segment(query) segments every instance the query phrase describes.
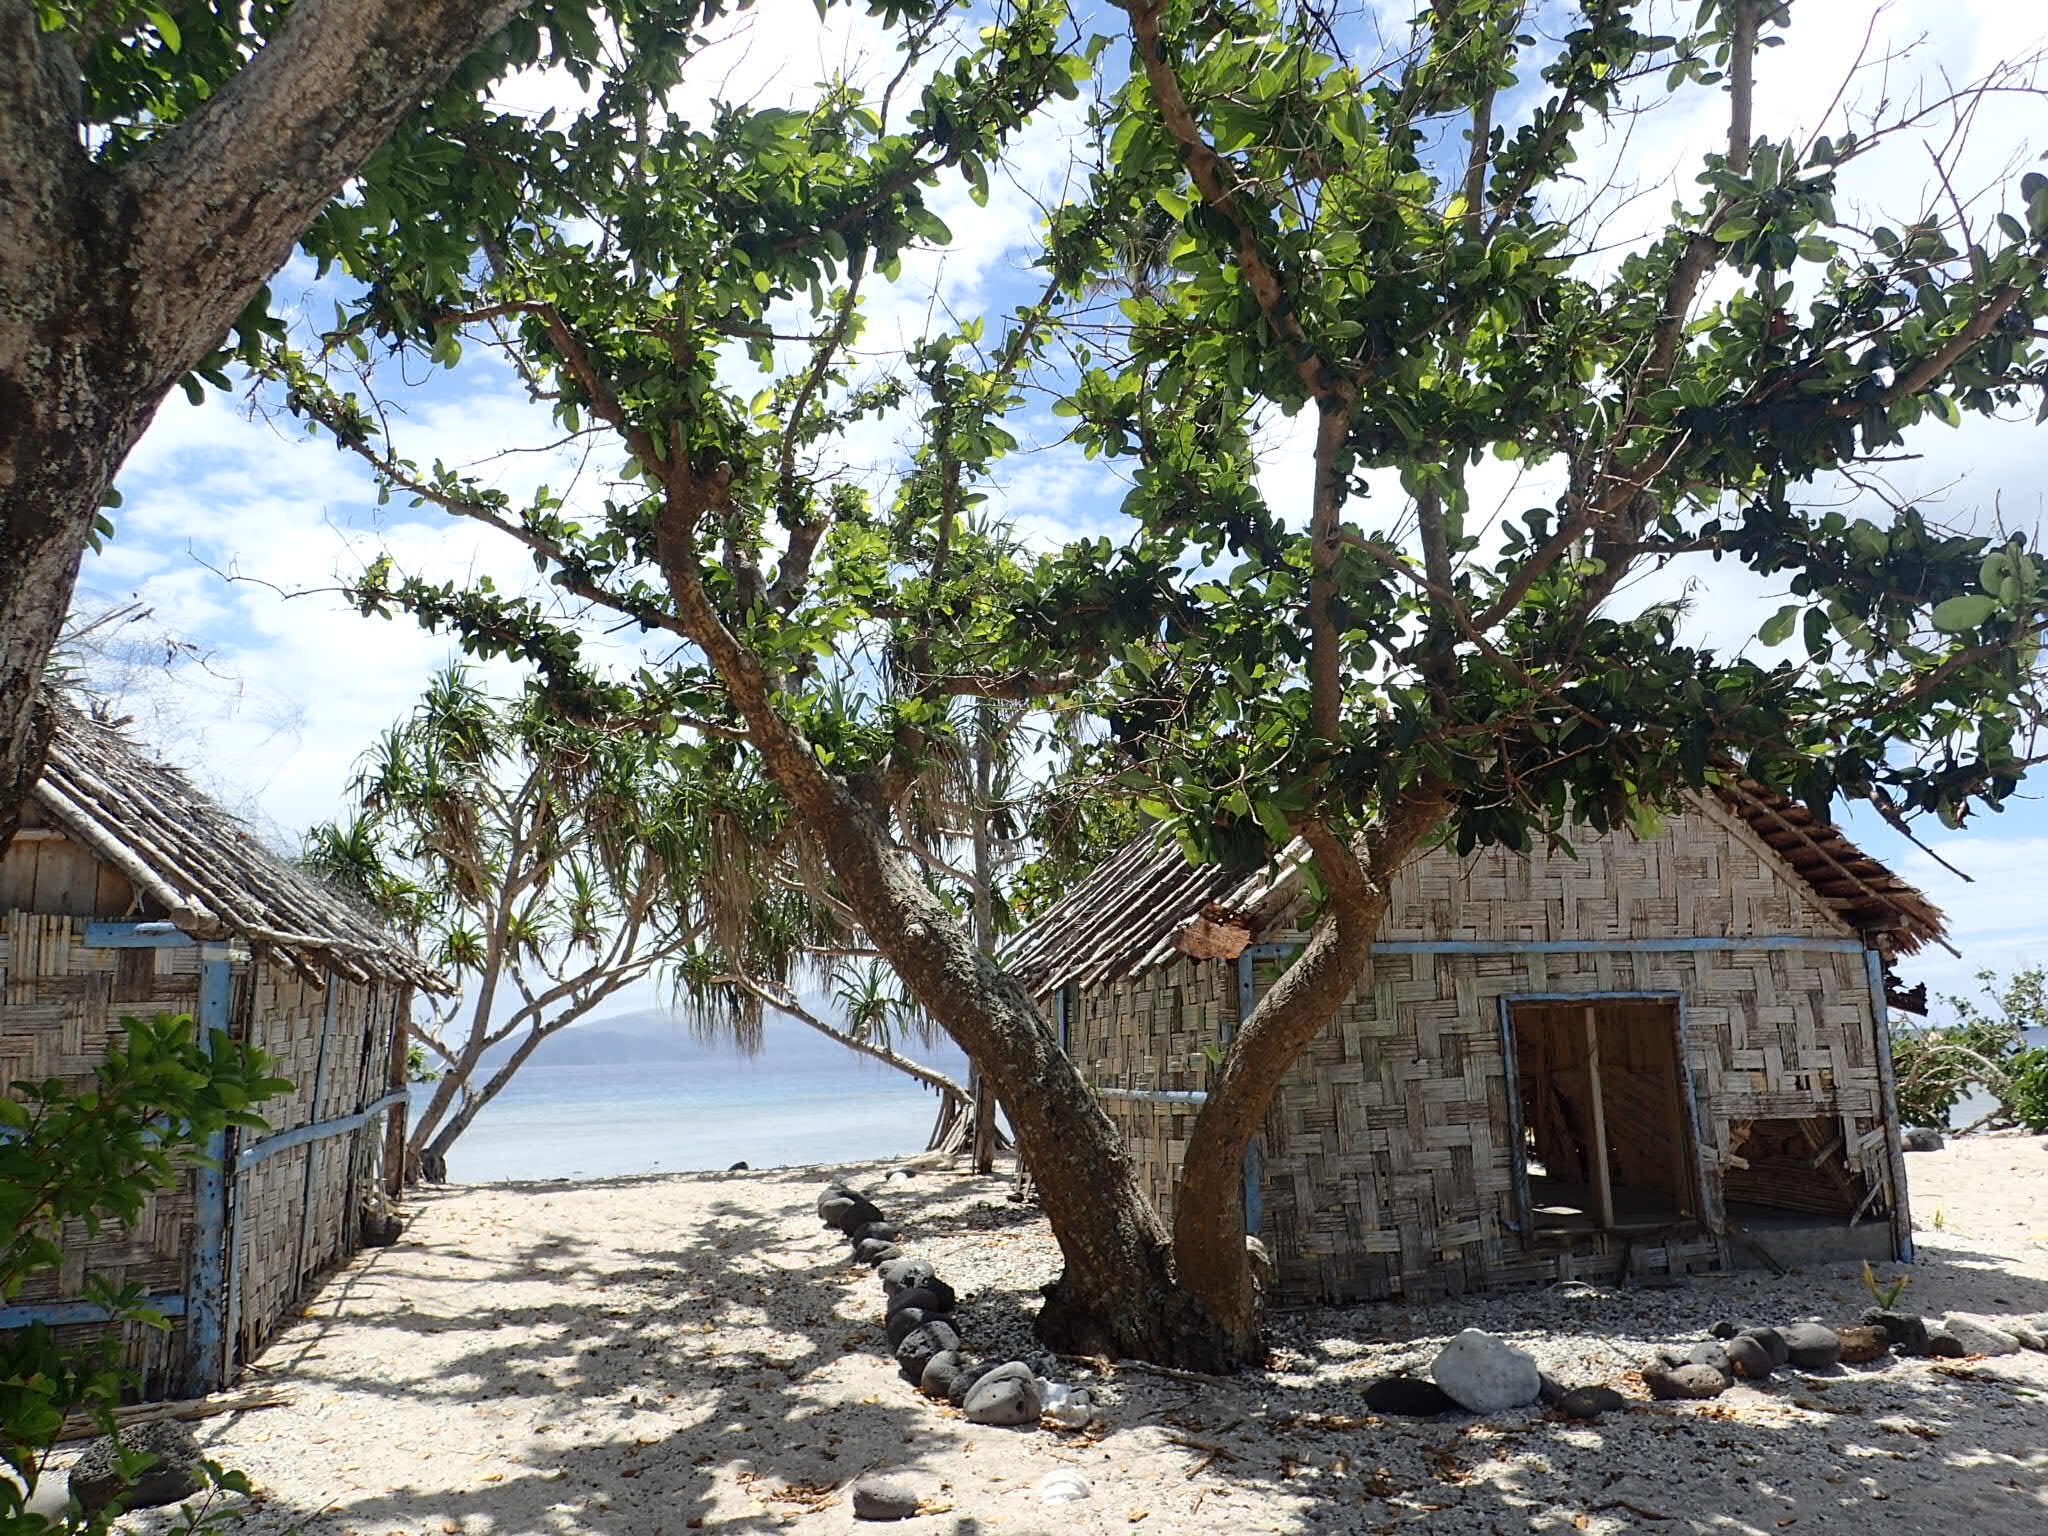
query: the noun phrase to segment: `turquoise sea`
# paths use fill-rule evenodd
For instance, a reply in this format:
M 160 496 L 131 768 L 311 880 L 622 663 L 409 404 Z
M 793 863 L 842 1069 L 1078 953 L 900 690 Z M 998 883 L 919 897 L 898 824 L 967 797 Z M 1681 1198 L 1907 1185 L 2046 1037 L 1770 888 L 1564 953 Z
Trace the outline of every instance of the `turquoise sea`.
M 762 1052 L 753 1056 L 691 1040 L 679 1029 L 637 1014 L 570 1031 L 535 1056 L 468 1129 L 449 1155 L 449 1177 L 457 1182 L 575 1178 L 725 1168 L 741 1160 L 754 1167 L 864 1160 L 914 1153 L 925 1146 L 939 1106 L 938 1095 L 886 1065 L 856 1055 L 799 1025 L 767 1025 Z M 951 1044 L 910 1048 L 911 1053 L 964 1082 L 965 1062 Z

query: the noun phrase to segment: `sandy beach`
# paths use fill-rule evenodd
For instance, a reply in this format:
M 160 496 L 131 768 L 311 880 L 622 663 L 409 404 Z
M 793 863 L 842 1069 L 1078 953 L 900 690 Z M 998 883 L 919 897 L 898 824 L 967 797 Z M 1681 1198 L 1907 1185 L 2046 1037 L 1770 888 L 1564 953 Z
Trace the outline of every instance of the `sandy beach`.
M 1007 1200 L 1008 1183 L 928 1168 L 884 1185 L 888 1165 L 447 1188 L 419 1199 L 400 1245 L 369 1252 L 334 1278 L 246 1380 L 287 1389 L 289 1405 L 201 1423 L 209 1454 L 250 1474 L 259 1492 L 240 1528 L 251 1536 L 560 1536 L 852 1530 L 851 1482 L 887 1470 L 914 1482 L 925 1513 L 885 1529 L 961 1536 L 1063 1532 L 1441 1532 L 1956 1533 L 2031 1536 L 2048 1528 L 2048 1354 L 1956 1361 L 1894 1359 L 1735 1387 L 1711 1403 L 1648 1404 L 1583 1425 L 1532 1407 L 1482 1419 L 1412 1421 L 1372 1416 L 1359 1399 L 1365 1383 L 1404 1368 L 1423 1372 L 1441 1342 L 1466 1325 L 1507 1335 L 1568 1386 L 1605 1382 L 1643 1399 L 1634 1369 L 1655 1345 L 1702 1339 L 1712 1323 L 1852 1322 L 1870 1301 L 1856 1267 L 1709 1276 L 1664 1289 L 1563 1286 L 1427 1306 L 1388 1305 L 1286 1312 L 1273 1319 L 1271 1370 L 1221 1382 L 1071 1364 L 1062 1374 L 1097 1395 L 1102 1418 L 1086 1432 L 981 1427 L 915 1394 L 882 1352 L 880 1287 L 812 1213 L 818 1187 L 834 1173 L 873 1190 L 913 1251 L 960 1289 L 963 1336 L 981 1354 L 1029 1350 L 1029 1312 L 1058 1261 L 1043 1220 Z M 2048 1139 L 1995 1136 L 1909 1158 L 1920 1258 L 1902 1306 L 2026 1317 L 2048 1311 Z M 1039 1484 L 1068 1472 L 1086 1480 L 1089 1498 L 1049 1506 Z M 140 1514 L 123 1528 L 162 1531 L 167 1516 Z

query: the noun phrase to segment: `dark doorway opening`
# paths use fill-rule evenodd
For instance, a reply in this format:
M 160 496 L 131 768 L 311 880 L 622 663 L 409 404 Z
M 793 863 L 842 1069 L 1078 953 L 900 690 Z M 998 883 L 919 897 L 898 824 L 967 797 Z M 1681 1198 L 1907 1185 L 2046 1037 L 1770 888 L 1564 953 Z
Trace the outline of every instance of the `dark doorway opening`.
M 1675 999 L 1512 1002 L 1510 1016 L 1521 1140 L 1517 1150 L 1531 1225 L 1537 1231 L 1651 1230 L 1698 1219 L 1698 1153 L 1688 1106 Z

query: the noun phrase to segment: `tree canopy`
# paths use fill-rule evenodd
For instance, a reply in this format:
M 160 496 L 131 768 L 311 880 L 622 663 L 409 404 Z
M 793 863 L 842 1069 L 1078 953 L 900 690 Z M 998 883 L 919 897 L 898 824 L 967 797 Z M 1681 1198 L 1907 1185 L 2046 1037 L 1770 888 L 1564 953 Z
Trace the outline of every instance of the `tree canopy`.
M 1514 845 L 1651 822 L 1687 794 L 1741 774 L 1816 808 L 1863 800 L 1898 825 L 2000 805 L 2042 751 L 2039 674 L 2048 574 L 2023 532 L 1960 530 L 1874 492 L 1845 509 L 1816 498 L 1943 423 L 2037 405 L 2048 294 L 2048 178 L 2013 175 L 1988 214 L 1948 197 L 1875 215 L 1843 206 L 1845 177 L 1883 144 L 1925 139 L 1944 174 L 1983 100 L 2036 91 L 2032 60 L 1793 131 L 1754 120 L 1756 64 L 1797 9 L 1769 0 L 1705 0 L 1689 25 L 1657 32 L 1647 5 L 1587 0 L 1562 20 L 1514 0 L 1436 0 L 1393 40 L 1271 1 L 1139 0 L 1079 19 L 1046 0 L 1021 0 L 971 36 L 947 6 L 879 5 L 899 66 L 869 86 L 834 78 L 803 108 L 677 104 L 693 41 L 640 35 L 589 74 L 590 107 L 566 121 L 515 122 L 474 107 L 424 125 L 406 152 L 443 169 L 396 218 L 315 233 L 361 294 L 312 347 L 265 349 L 284 402 L 372 466 L 386 491 L 486 524 L 527 549 L 578 624 L 531 595 L 424 581 L 380 563 L 355 594 L 538 668 L 557 707 L 591 718 L 661 718 L 683 757 L 740 738 L 872 944 L 995 1081 L 1069 1261 L 1041 1325 L 1062 1342 L 1211 1365 L 1256 1355 L 1257 1311 L 1242 1253 L 1239 1160 L 1283 1073 L 1358 979 L 1394 871 L 1431 843 Z M 1133 799 L 1199 857 L 1253 862 L 1298 839 L 1312 860 L 1319 914 L 1310 942 L 1229 1041 L 1194 1129 L 1171 1236 L 1142 1205 L 1114 1131 L 1022 992 L 977 948 L 959 905 L 916 856 L 910 788 L 958 740 L 961 698 L 1006 700 L 1068 721 L 1094 794 Z M 981 193 L 1020 131 L 1084 87 L 1082 170 L 1048 218 L 1037 296 L 1007 314 L 947 323 L 880 364 L 858 352 L 864 310 L 918 244 L 946 240 L 929 189 L 955 177 Z M 393 351 L 456 368 L 479 345 L 507 360 L 564 432 L 602 437 L 616 465 L 600 496 L 512 498 L 389 428 L 376 362 Z M 1033 556 L 973 514 L 993 483 L 1030 495 L 1018 429 L 1041 392 L 1057 396 L 1073 441 L 1125 476 L 1121 532 Z M 1631 240 L 1574 184 L 1574 160 L 1607 122 L 1657 110 L 1663 97 L 1709 104 L 1722 125 L 1668 213 Z M 1749 570 L 1788 592 L 1752 649 L 1689 637 L 1679 604 L 1632 601 L 1632 578 L 1685 564 Z M 1261 427 L 1277 413 L 1313 424 L 1307 491 L 1285 503 L 1262 488 Z M 877 419 L 909 438 L 883 495 L 836 470 L 836 449 Z M 1486 517 L 1472 490 L 1489 461 L 1526 465 L 1544 492 L 1512 516 Z M 634 665 L 608 663 L 587 639 L 621 618 L 648 638 Z

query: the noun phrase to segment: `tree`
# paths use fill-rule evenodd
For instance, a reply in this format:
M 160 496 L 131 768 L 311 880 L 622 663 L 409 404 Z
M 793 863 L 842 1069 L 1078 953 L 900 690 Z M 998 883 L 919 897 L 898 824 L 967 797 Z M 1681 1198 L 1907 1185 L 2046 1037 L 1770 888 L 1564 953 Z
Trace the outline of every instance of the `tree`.
M 21 804 L 39 775 L 50 722 L 37 709 L 42 669 L 64 624 L 84 550 L 103 534 L 117 470 L 175 384 L 198 399 L 204 381 L 228 387 L 224 368 L 275 330 L 265 286 L 311 222 L 375 225 L 408 212 L 444 170 L 422 152 L 421 125 L 456 117 L 488 129 L 477 95 L 503 72 L 547 58 L 572 70 L 601 46 L 599 17 L 629 36 L 642 24 L 659 34 L 721 3 L 612 8 L 571 0 L 542 0 L 509 29 L 520 0 L 311 0 L 163 5 L 141 0 L 0 0 L 0 324 L 0 849 L 12 837 Z M 454 74 L 445 98 L 422 115 L 419 106 Z M 381 157 L 375 153 L 410 117 L 411 125 Z
M 1360 979 L 1394 873 L 1434 843 L 1514 845 L 1636 825 L 1739 774 L 1815 807 L 1860 800 L 1898 824 L 2001 804 L 2042 749 L 2037 672 L 2048 585 L 2026 538 L 1950 532 L 1910 505 L 1856 516 L 1806 503 L 1935 422 L 2029 402 L 2040 383 L 2048 182 L 2030 174 L 1991 220 L 1943 200 L 1885 223 L 1838 213 L 1835 193 L 1864 156 L 1939 119 L 1935 163 L 1945 170 L 1978 103 L 2034 87 L 2025 62 L 1795 143 L 1754 124 L 1754 59 L 1788 17 L 1773 0 L 1708 0 L 1687 32 L 1652 35 L 1623 0 L 1588 0 L 1562 40 L 1535 41 L 1511 0 L 1439 0 L 1380 58 L 1311 9 L 1127 0 L 1128 70 L 1090 121 L 1099 160 L 1084 193 L 1052 212 L 1041 293 L 987 338 L 978 319 L 912 347 L 882 379 L 855 374 L 859 300 L 916 239 L 943 240 L 923 191 L 944 175 L 981 187 L 1009 137 L 1100 52 L 1061 44 L 1059 9 L 1029 0 L 936 72 L 933 12 L 892 12 L 916 109 L 833 82 L 808 111 L 721 106 L 700 126 L 663 115 L 665 64 L 608 76 L 608 115 L 559 128 L 473 173 L 500 198 L 474 267 L 428 264 L 400 238 L 352 256 L 367 291 L 331 342 L 441 355 L 468 337 L 501 347 L 570 432 L 603 434 L 623 459 L 600 504 L 524 503 L 406 452 L 377 409 L 317 359 L 277 352 L 271 367 L 289 405 L 372 465 L 387 491 L 487 524 L 530 551 L 558 591 L 675 648 L 634 686 L 642 699 L 743 737 L 866 939 L 995 1083 L 1066 1259 L 1038 1321 L 1051 1343 L 1217 1370 L 1259 1356 L 1259 1317 L 1243 1251 L 1240 1158 L 1284 1073 Z M 903 796 L 937 754 L 958 750 L 959 698 L 1087 712 L 1104 787 L 1168 824 L 1195 858 L 1256 862 L 1294 844 L 1309 861 L 1310 938 L 1227 1045 L 1195 1124 L 1170 1233 L 1137 1188 L 1118 1135 L 1026 993 L 989 957 L 919 859 Z M 1128 530 L 1031 563 L 976 536 L 964 512 L 1012 451 L 1027 382 L 1059 393 L 1078 444 L 1129 465 Z M 1664 92 L 1721 103 L 1726 125 L 1688 200 L 1619 256 L 1576 221 L 1571 166 L 1596 123 Z M 424 583 L 380 566 L 357 594 L 580 687 L 597 665 L 529 600 Z M 1631 576 L 1690 564 L 1742 566 L 1790 590 L 1755 656 L 1684 639 L 1677 606 L 1629 601 Z M 894 407 L 915 438 L 884 505 L 833 473 L 828 450 L 856 421 Z M 1256 430 L 1277 409 L 1313 425 L 1311 487 L 1300 505 L 1272 505 L 1259 488 Z M 1549 477 L 1539 506 L 1494 525 L 1473 514 L 1473 478 L 1494 457 Z M 741 349 L 773 377 L 756 395 L 728 362 Z
M 888 1018 L 866 1009 L 841 1030 L 803 1007 L 792 982 L 816 968 L 819 954 L 844 954 L 844 930 L 817 903 L 796 899 L 775 861 L 777 804 L 745 771 L 721 772 L 719 747 L 688 756 L 665 745 L 673 721 L 616 719 L 603 729 L 571 724 L 546 697 L 492 698 L 459 666 L 434 679 L 415 711 L 377 741 L 357 779 L 358 811 L 345 821 L 311 828 L 301 858 L 311 869 L 363 897 L 414 936 L 458 987 L 410 1026 L 430 1098 L 408 1132 L 407 1178 L 442 1182 L 453 1145 L 545 1042 L 643 979 L 669 972 L 701 1029 L 757 1045 L 762 1007 L 771 1007 L 948 1095 L 964 1097 L 960 1084 L 893 1049 Z
M 2019 1124 L 2036 1133 L 2048 1129 L 2048 1045 L 2029 1044 L 2036 1036 L 2048 1041 L 2048 968 L 2031 967 L 2002 980 L 1991 970 L 1978 971 L 1979 991 L 1989 1005 L 1953 993 L 1944 998 L 1951 1022 L 1939 1027 L 1914 1027 L 1897 1020 L 1892 1027 L 1899 1110 L 1909 1124 L 1948 1128 L 1955 1105 L 1977 1086 L 1992 1096 L 1994 1106 L 1969 1129 L 1989 1124 Z

